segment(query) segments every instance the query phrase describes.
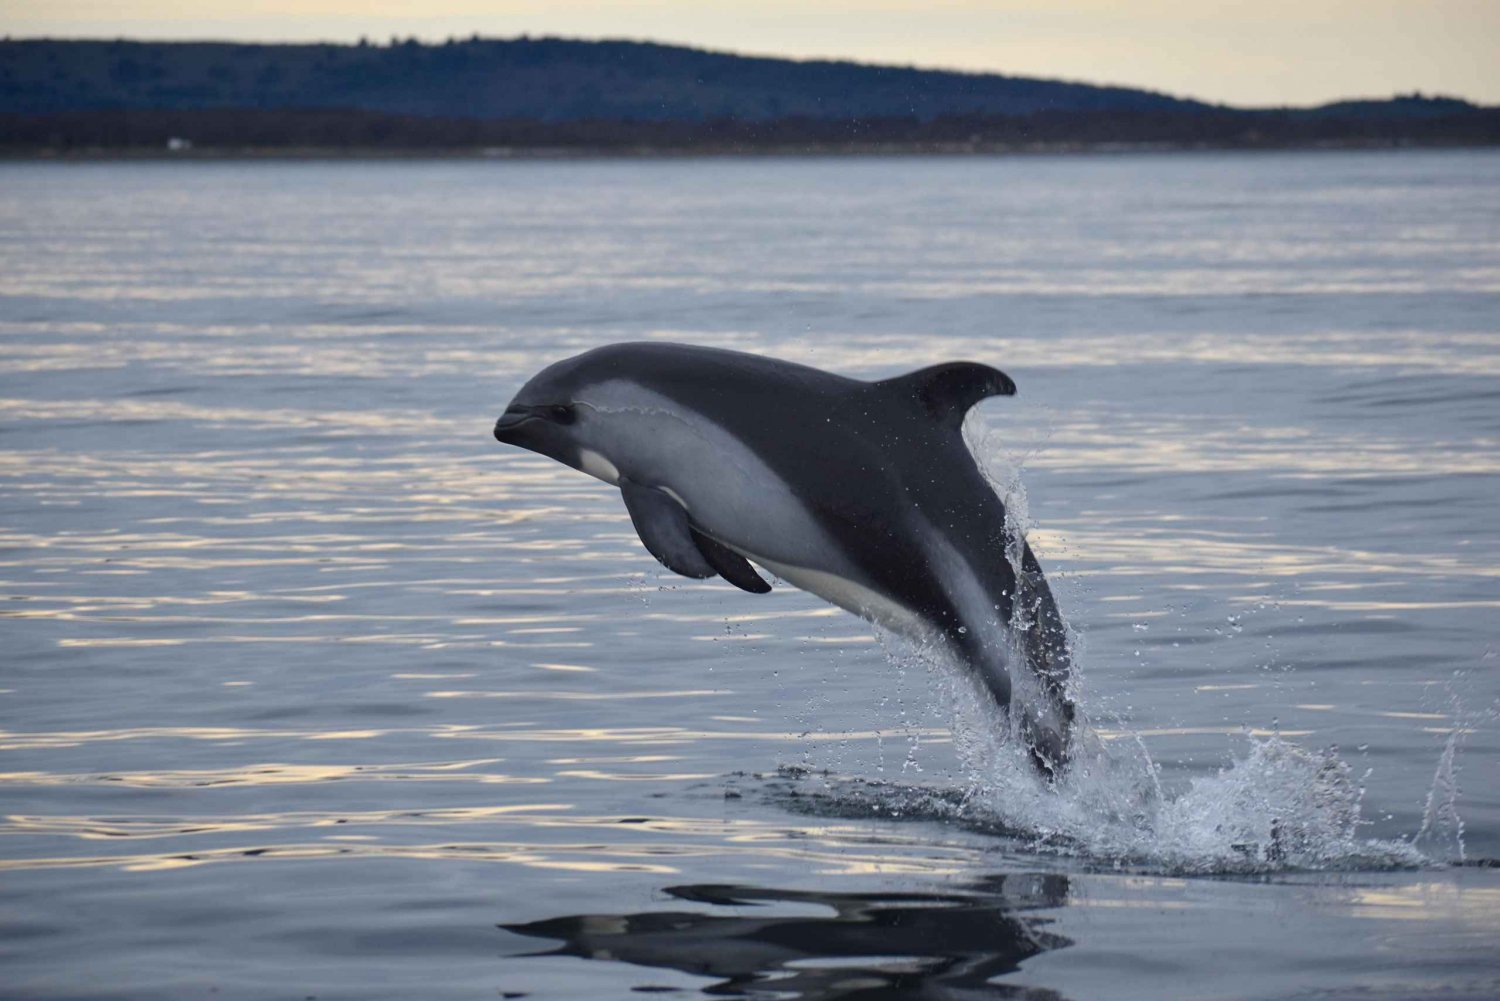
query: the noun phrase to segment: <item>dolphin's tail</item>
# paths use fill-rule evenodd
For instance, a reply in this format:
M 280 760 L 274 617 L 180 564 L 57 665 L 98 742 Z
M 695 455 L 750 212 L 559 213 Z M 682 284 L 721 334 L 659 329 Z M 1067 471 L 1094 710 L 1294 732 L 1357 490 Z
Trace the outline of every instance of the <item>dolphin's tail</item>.
M 1037 771 L 1050 779 L 1060 776 L 1067 766 L 1074 710 L 1061 685 L 1037 670 L 1023 651 L 1009 649 L 1003 639 L 960 644 L 959 650 L 998 706 L 1013 716 L 1020 737 Z M 1012 635 L 1011 642 L 1018 646 L 1023 637 Z
M 1023 544 L 1019 573 L 1014 575 L 1008 560 L 994 568 L 1001 575 L 993 591 L 1003 599 L 997 607 L 1003 628 L 968 630 L 957 638 L 959 649 L 1000 707 L 1014 714 L 1019 733 L 1038 771 L 1055 779 L 1067 766 L 1075 709 L 1068 690 L 1072 669 L 1069 636 L 1045 578 L 1029 546 Z
M 1023 687 L 1034 689 L 1022 706 L 1021 731 L 1039 768 L 1055 777 L 1066 766 L 1075 708 L 1069 693 L 1072 666 L 1069 636 L 1048 584 L 1029 545 L 1023 543 L 1021 565 L 1011 617 L 1013 642 L 1022 655 L 1032 684 Z

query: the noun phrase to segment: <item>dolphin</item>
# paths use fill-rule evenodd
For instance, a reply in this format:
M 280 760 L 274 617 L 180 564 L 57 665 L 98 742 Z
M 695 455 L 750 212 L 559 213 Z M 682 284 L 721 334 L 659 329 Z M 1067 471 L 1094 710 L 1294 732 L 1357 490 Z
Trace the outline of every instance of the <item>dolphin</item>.
M 1043 775 L 1056 776 L 1065 765 L 1074 709 L 1068 690 L 1071 667 L 1068 634 L 1039 564 L 963 440 L 962 425 L 968 409 L 986 397 L 1014 395 L 1016 385 L 1004 373 L 982 364 L 957 360 L 880 381 L 864 381 L 773 358 L 699 346 L 651 342 L 607 345 L 552 364 L 527 382 L 494 425 L 496 439 L 545 455 L 617 487 L 644 547 L 669 570 L 698 580 L 717 576 L 752 594 L 771 590 L 751 561 L 785 581 L 918 643 L 935 645 L 972 671 L 1002 710 L 1019 702 L 1018 731 Z

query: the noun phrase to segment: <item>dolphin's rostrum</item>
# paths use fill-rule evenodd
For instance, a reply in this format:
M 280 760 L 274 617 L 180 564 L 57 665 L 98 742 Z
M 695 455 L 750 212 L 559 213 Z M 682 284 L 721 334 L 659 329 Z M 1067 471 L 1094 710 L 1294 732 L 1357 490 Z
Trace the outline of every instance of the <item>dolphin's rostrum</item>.
M 962 438 L 965 413 L 984 397 L 1014 394 L 1014 382 L 993 367 L 954 361 L 871 383 L 761 356 L 710 348 L 654 342 L 608 345 L 551 365 L 525 384 L 495 426 L 496 439 L 542 453 L 618 487 L 644 546 L 667 568 L 691 578 L 721 577 L 745 590 L 763 594 L 771 587 L 748 562 L 856 614 L 921 642 L 941 644 L 978 675 L 1001 708 L 1018 703 L 1020 728 L 1038 768 L 1053 774 L 1065 763 L 1073 710 L 1067 691 L 1071 663 L 1067 634 L 1040 567 Z M 1009 664 L 1019 659 L 1026 669 L 1013 676 Z

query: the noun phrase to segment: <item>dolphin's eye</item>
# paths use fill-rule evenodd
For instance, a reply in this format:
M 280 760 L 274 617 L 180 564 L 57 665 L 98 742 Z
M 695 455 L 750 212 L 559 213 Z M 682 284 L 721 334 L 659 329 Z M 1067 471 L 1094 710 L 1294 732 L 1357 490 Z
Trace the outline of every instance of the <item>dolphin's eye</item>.
M 574 423 L 576 416 L 575 411 L 573 407 L 569 405 L 554 405 L 547 408 L 547 416 L 556 423 L 564 425 Z

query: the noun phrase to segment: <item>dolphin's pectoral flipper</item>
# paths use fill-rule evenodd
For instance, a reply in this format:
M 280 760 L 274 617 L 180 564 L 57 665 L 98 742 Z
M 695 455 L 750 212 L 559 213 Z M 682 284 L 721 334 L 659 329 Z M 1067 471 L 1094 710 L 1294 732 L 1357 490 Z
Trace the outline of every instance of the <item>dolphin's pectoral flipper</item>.
M 621 493 L 634 526 L 644 546 L 656 559 L 669 569 L 684 576 L 701 579 L 711 577 L 720 572 L 704 556 L 694 538 L 686 511 L 680 503 L 663 491 L 621 478 L 619 482 Z
M 702 555 L 718 574 L 731 583 L 748 592 L 760 594 L 769 592 L 773 588 L 753 568 L 744 557 L 694 528 L 692 528 L 692 537 Z
M 875 383 L 883 390 L 914 400 L 934 419 L 955 429 L 960 428 L 968 410 L 981 400 L 996 395 L 1010 396 L 1016 393 L 1015 383 L 1004 373 L 989 366 L 971 362 L 951 362 L 930 367 Z
M 767 593 L 771 587 L 742 556 L 693 527 L 682 504 L 666 492 L 621 478 L 619 482 L 621 493 L 638 535 L 649 552 L 667 568 L 684 576 L 701 579 L 719 575 L 739 588 L 754 593 Z

